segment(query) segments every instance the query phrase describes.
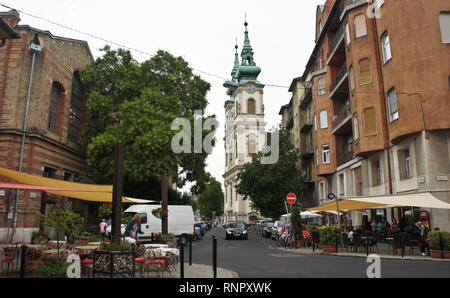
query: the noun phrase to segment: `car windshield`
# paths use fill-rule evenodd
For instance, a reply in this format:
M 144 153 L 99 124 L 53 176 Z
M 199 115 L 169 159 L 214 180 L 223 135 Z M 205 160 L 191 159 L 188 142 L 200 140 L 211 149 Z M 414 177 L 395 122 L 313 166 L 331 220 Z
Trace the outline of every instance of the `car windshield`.
M 243 223 L 241 222 L 238 222 L 234 223 L 230 223 L 229 227 L 232 228 L 244 229 L 245 228 Z

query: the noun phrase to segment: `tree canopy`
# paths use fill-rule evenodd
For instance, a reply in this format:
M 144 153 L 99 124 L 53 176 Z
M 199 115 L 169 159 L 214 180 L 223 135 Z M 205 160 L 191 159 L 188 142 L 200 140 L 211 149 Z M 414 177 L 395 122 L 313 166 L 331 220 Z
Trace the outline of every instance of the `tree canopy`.
M 239 182 L 236 187 L 238 193 L 246 199 L 251 199 L 251 207 L 260 212 L 262 216 L 274 219 L 278 219 L 282 214 L 286 213 L 285 203 L 287 194 L 295 193 L 299 199 L 305 190 L 305 184 L 303 183 L 298 165 L 301 157 L 299 150 L 294 147 L 290 140 L 288 132 L 284 130 L 279 130 L 279 157 L 277 162 L 273 164 L 263 164 L 260 159 L 271 154 L 261 153 L 255 154 L 252 158 L 252 162 L 245 164 L 237 177 Z
M 216 178 L 211 178 L 209 183 L 205 187 L 205 191 L 201 193 L 198 197 L 198 207 L 202 215 L 210 218 L 213 217 L 213 213 L 214 211 L 216 216 L 220 216 L 223 214 L 223 210 L 224 194 L 222 190 L 221 183 L 214 179 Z
M 172 122 L 177 118 L 186 118 L 193 124 L 194 110 L 204 110 L 208 104 L 206 95 L 210 88 L 210 84 L 193 74 L 192 70 L 184 59 L 161 50 L 149 60 L 139 63 L 133 58 L 130 52 L 122 49 L 114 50 L 107 46 L 103 49 L 104 55 L 88 66 L 80 74 L 88 99 L 87 107 L 88 111 L 87 122 L 80 142 L 87 148 L 87 164 L 104 180 L 111 180 L 114 172 L 114 143 L 124 142 L 126 146 L 125 160 L 124 191 L 128 191 L 126 185 L 134 185 L 134 196 L 148 199 L 149 184 L 157 183 L 159 177 L 166 176 L 171 177 L 181 187 L 186 181 L 198 182 L 193 189 L 197 193 L 208 179 L 205 169 L 205 163 L 208 153 L 203 151 L 197 154 L 184 153 L 176 154 L 171 150 L 171 140 L 179 131 L 170 129 Z M 161 196 L 155 196 L 150 199 L 156 199 Z M 180 171 L 183 178 L 178 178 Z M 156 190 L 160 194 L 160 186 Z M 135 192 L 142 189 L 142 193 Z

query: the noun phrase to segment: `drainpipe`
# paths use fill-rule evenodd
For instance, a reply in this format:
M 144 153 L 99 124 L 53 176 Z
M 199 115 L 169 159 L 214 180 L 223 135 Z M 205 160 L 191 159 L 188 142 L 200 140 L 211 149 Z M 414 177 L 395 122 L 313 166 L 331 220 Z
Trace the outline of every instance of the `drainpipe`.
M 25 115 L 23 133 L 21 148 L 20 158 L 19 165 L 19 172 L 22 172 L 23 162 L 24 149 L 25 145 L 26 135 L 28 121 L 29 109 L 31 97 L 32 88 L 34 73 L 35 63 L 37 54 L 39 54 L 42 50 L 37 34 L 35 34 L 34 38 L 31 43 L 29 50 L 33 53 L 31 71 L 27 99 Z M 20 193 L 20 189 L 17 188 L 15 206 L 13 211 L 11 205 L 9 210 L 14 212 L 13 232 L 11 235 L 10 243 L 12 243 L 15 232 L 14 229 L 17 226 L 18 212 Z M 7 239 L 9 236 L 9 228 L 8 226 Z

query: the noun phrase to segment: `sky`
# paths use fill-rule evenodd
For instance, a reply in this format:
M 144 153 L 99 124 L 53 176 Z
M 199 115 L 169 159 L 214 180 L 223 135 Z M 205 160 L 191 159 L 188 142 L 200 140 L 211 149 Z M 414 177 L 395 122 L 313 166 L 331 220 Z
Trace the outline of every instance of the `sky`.
M 0 0 L 1 4 L 23 11 L 20 24 L 50 31 L 53 35 L 87 41 L 95 59 L 101 56 L 99 49 L 104 47 L 106 40 L 138 50 L 132 52 L 134 58 L 141 62 L 146 60 L 160 49 L 167 51 L 174 55 L 183 57 L 195 71 L 193 71 L 211 84 L 211 89 L 207 96 L 209 104 L 206 110 L 207 115 L 215 115 L 221 126 L 216 132 L 217 143 L 207 161 L 207 171 L 222 183 L 225 166 L 224 129 L 226 90 L 223 86 L 224 78 L 230 79 L 234 61 L 235 45 L 237 39 L 240 54 L 244 40 L 244 22 L 247 15 L 248 30 L 256 64 L 263 70 L 257 79 L 263 84 L 289 87 L 293 79 L 302 75 L 314 47 L 315 27 L 315 18 L 317 5 L 323 5 L 326 0 L 230 0 L 226 1 L 208 0 L 121 1 L 115 0 L 97 0 L 93 1 L 79 0 L 42 0 L 38 1 L 20 0 Z M 264 93 L 266 132 L 282 120 L 278 114 L 281 106 L 288 103 L 291 97 L 288 88 L 265 86 Z M 74 29 L 75 31 L 53 24 L 55 23 Z M 7 11 L 7 8 L 0 6 L 0 11 Z M 111 48 L 118 48 L 113 43 Z

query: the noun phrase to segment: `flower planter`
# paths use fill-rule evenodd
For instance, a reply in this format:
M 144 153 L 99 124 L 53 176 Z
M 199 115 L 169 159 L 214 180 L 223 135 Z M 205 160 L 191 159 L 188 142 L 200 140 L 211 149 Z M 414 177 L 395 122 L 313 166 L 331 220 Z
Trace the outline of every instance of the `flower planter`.
M 113 278 L 117 277 L 122 278 L 135 278 L 135 251 L 122 251 L 124 252 L 116 251 L 94 251 L 94 259 L 93 278 L 98 277 L 103 278 L 108 277 Z
M 431 257 L 434 258 L 441 258 L 441 251 L 439 250 L 435 250 L 431 249 L 430 252 Z M 450 259 L 450 251 L 443 251 L 444 259 Z
M 296 240 L 295 245 L 296 248 L 301 248 L 302 246 L 302 240 Z
M 336 247 L 336 245 L 322 245 L 322 248 L 323 252 L 328 253 L 335 253 L 337 252 Z

